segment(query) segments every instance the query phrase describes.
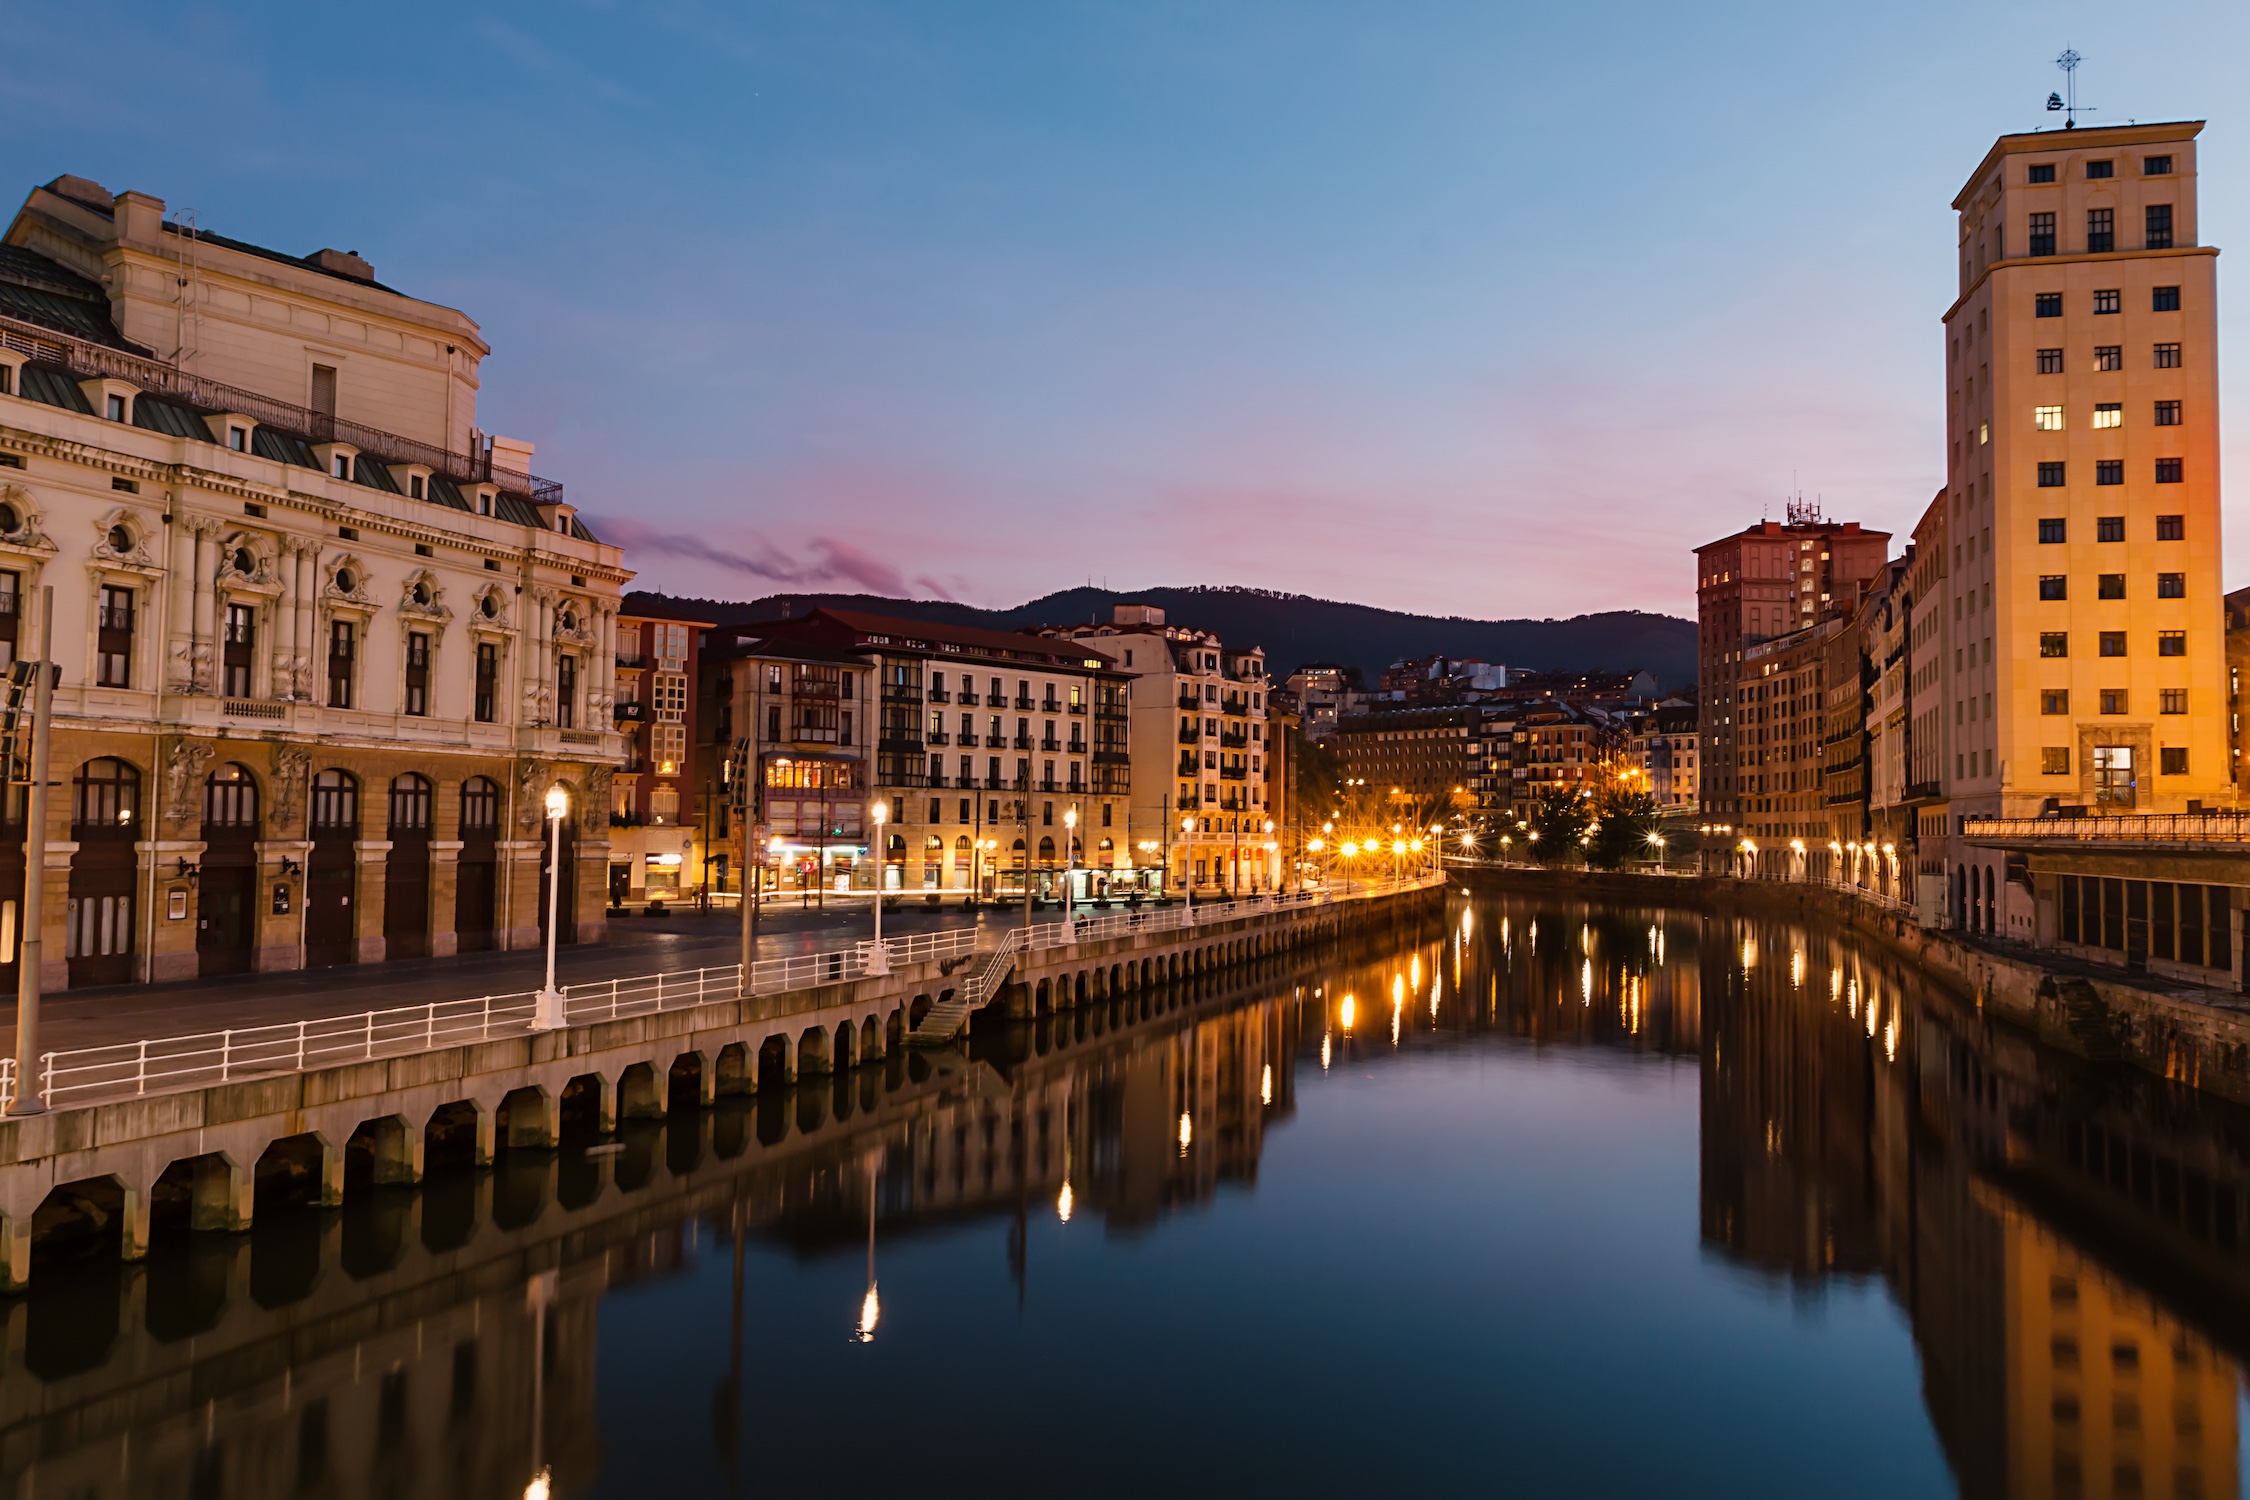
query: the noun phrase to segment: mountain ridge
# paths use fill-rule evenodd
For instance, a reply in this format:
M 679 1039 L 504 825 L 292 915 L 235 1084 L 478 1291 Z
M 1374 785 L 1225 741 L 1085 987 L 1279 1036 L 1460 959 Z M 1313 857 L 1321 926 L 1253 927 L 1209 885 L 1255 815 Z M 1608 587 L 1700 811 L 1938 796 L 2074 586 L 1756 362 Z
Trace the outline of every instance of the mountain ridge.
M 1275 680 L 1307 661 L 1359 667 L 1370 686 L 1392 660 L 1440 652 L 1534 670 L 1650 671 L 1666 691 L 1692 683 L 1696 675 L 1695 622 L 1641 611 L 1606 611 L 1559 619 L 1478 620 L 1460 616 L 1434 616 L 1240 586 L 1183 586 L 1124 591 L 1082 586 L 1053 592 L 1009 609 L 986 609 L 945 600 L 912 600 L 865 593 L 785 592 L 744 600 L 709 600 L 642 591 L 627 596 L 642 599 L 721 625 L 749 624 L 829 608 L 1007 630 L 1109 619 L 1112 604 L 1141 603 L 1164 608 L 1170 624 L 1211 631 L 1230 645 L 1262 645 Z

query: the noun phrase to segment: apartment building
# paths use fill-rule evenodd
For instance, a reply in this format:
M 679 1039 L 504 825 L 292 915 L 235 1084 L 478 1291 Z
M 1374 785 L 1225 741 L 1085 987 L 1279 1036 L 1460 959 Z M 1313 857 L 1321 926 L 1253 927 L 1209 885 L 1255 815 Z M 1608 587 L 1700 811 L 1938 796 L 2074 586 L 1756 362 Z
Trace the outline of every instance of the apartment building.
M 1945 316 L 1948 434 L 1946 513 L 1951 568 L 1941 603 L 1955 636 L 1939 688 L 1953 729 L 1948 802 L 1957 832 L 1963 821 L 2071 808 L 2099 812 L 2172 812 L 2232 803 L 2220 570 L 2215 248 L 2198 244 L 2197 145 L 2201 121 L 2006 135 L 1995 141 L 1957 196 L 1959 295 Z M 2010 892 L 1999 847 L 1956 840 L 1947 877 L 1954 921 L 1983 931 L 2029 936 L 2033 920 L 2028 888 Z
M 1644 787 L 1656 801 L 1661 814 L 1671 817 L 1695 814 L 1701 802 L 1698 778 L 1699 749 L 1698 708 L 1692 703 L 1663 702 L 1630 733 L 1630 760 L 1641 771 Z
M 1161 866 L 1134 846 L 1128 675 L 1107 656 L 1066 635 L 1018 634 L 818 608 L 806 616 L 712 630 L 707 655 L 711 686 L 749 770 L 747 833 L 763 859 L 766 881 L 784 890 L 872 888 L 879 876 L 884 890 L 967 896 L 1061 895 L 1067 871 L 1081 899 L 1148 886 Z M 735 864 L 743 858 L 744 824 L 731 820 L 726 838 Z
M 1825 706 L 1828 643 L 1845 628 L 1845 617 L 1831 612 L 1813 625 L 1748 646 L 1742 653 L 1742 672 L 1732 689 L 1735 701 L 1733 773 L 1743 811 L 1736 822 L 1737 855 L 1762 874 L 1825 877 L 1830 867 Z
M 1263 649 L 1228 647 L 1213 633 L 1167 623 L 1163 608 L 1130 603 L 1115 605 L 1107 624 L 1050 628 L 1049 637 L 1080 643 L 1105 656 L 1131 683 L 1133 765 L 1130 837 L 1143 865 L 1153 858 L 1168 871 L 1167 888 L 1183 893 L 1191 882 L 1201 895 L 1252 894 L 1276 888 L 1282 877 L 1282 840 L 1291 816 L 1288 806 L 1270 799 L 1287 784 L 1268 782 L 1268 769 L 1276 752 Z
M 31 192 L 0 238 L 0 651 L 31 655 L 49 626 L 59 667 L 43 931 L 50 987 L 95 985 L 537 944 L 546 919 L 547 793 L 563 788 L 559 938 L 599 938 L 612 774 L 622 758 L 609 703 L 623 558 L 578 521 L 561 485 L 531 475 L 532 445 L 480 433 L 475 410 L 486 344 L 469 316 L 385 286 L 361 256 L 331 249 L 300 256 L 185 227 L 156 198 L 65 176 Z M 18 803 L 0 833 L 0 980 L 12 982 L 25 831 Z
M 1823 619 L 1856 607 L 1860 585 L 1876 576 L 1886 559 L 1889 533 L 1864 530 L 1857 522 L 1829 522 L 1805 507 L 1791 505 L 1785 522 L 1766 521 L 1696 549 L 1698 575 L 1699 729 L 1704 760 L 1701 779 L 1704 816 L 1732 827 L 1771 821 L 1770 791 L 1752 791 L 1747 783 L 1761 776 L 1743 765 L 1741 756 L 1754 741 L 1740 734 L 1744 719 L 1737 689 L 1748 674 L 1746 655 L 1752 646 L 1814 626 Z
M 705 736 L 697 719 L 709 697 L 699 685 L 703 637 L 713 623 L 688 617 L 647 596 L 629 596 L 617 620 L 613 714 L 624 757 L 611 785 L 608 893 L 612 909 L 652 902 L 672 903 L 727 889 L 733 862 L 724 841 L 712 838 L 712 820 L 724 815 L 711 778 L 716 761 L 695 752 Z

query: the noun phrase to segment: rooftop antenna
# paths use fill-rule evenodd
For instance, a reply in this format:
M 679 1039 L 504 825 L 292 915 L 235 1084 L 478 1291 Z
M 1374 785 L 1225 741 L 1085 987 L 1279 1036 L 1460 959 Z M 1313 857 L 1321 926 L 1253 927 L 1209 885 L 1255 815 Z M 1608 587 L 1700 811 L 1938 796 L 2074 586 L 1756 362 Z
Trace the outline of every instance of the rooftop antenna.
M 2055 60 L 2055 65 L 2066 74 L 2066 89 L 2064 94 L 2050 93 L 2046 105 L 2048 112 L 2066 112 L 2066 129 L 2075 129 L 2075 114 L 2081 107 L 2075 101 L 2075 73 L 2082 60 L 2081 56 L 2067 47 Z M 2096 112 L 2096 106 L 2083 106 L 2090 113 Z

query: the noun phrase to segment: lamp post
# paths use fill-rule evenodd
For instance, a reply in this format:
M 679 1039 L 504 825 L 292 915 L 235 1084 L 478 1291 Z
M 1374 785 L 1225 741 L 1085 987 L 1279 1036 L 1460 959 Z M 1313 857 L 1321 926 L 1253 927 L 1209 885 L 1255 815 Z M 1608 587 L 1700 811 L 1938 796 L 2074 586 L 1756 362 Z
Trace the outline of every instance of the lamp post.
M 1647 841 L 1656 851 L 1660 874 L 1664 869 L 1664 848 L 1666 842 L 1661 833 L 1653 831 L 1647 835 Z
M 18 944 L 17 1049 L 16 1091 L 8 1112 L 19 1116 L 43 1113 L 47 1107 L 39 1074 L 38 1038 L 43 974 L 42 914 L 46 877 L 46 810 L 50 759 L 53 673 L 52 660 L 53 587 L 42 586 L 40 604 L 40 651 L 32 693 L 30 784 L 27 789 L 23 918 Z
M 1183 883 L 1186 889 L 1186 898 L 1191 926 L 1194 903 L 1194 885 L 1192 871 L 1192 847 L 1188 841 L 1195 819 L 1190 816 L 1182 819 L 1181 824 L 1183 839 Z
M 550 827 L 550 848 L 545 983 L 536 996 L 532 1030 L 560 1029 L 566 1025 L 564 996 L 556 984 L 556 953 L 559 934 L 559 890 L 563 875 L 560 860 L 560 838 L 563 820 L 569 809 L 569 795 L 559 783 L 549 788 L 543 803 Z
M 888 816 L 888 802 L 879 798 L 869 811 L 875 832 L 876 866 L 873 899 L 873 944 L 867 955 L 865 969 L 868 974 L 878 976 L 889 974 L 887 951 L 883 946 L 881 924 L 887 869 L 887 851 L 883 832 Z
M 1066 924 L 1073 920 L 1075 915 L 1075 848 L 1074 835 L 1079 810 L 1073 806 L 1065 809 L 1064 820 L 1066 829 L 1064 882 L 1065 890 L 1065 910 Z

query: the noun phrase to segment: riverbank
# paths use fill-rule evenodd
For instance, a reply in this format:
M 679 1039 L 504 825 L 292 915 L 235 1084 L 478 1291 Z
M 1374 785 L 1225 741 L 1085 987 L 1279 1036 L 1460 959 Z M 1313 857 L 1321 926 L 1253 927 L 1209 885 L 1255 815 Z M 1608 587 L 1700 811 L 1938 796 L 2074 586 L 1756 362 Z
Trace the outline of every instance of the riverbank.
M 2175 984 L 2156 976 L 2100 968 L 1920 927 L 1910 915 L 1861 901 L 1829 886 L 1697 876 L 1506 867 L 1455 869 L 1452 877 L 1467 889 L 1609 898 L 1835 921 L 1892 949 L 1973 1005 L 2033 1032 L 2042 1042 L 2093 1060 L 2121 1063 L 2237 1102 L 2250 1103 L 2250 997 L 2221 989 Z

